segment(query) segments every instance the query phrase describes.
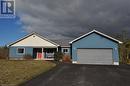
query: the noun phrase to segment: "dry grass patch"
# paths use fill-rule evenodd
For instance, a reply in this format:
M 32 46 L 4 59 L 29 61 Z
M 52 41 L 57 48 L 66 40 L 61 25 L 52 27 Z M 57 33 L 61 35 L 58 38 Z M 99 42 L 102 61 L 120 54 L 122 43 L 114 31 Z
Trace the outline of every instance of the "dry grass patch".
M 42 73 L 47 71 L 56 66 L 55 64 L 50 62 L 44 61 L 36 61 L 32 60 L 28 61 L 12 61 L 4 60 L 0 60 L 0 86 L 15 86 L 28 80 Z

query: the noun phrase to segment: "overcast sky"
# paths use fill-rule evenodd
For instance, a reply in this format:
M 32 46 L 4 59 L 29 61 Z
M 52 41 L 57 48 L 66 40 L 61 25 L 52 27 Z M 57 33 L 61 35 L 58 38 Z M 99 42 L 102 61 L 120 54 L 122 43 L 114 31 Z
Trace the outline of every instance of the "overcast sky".
M 16 0 L 16 8 L 17 14 L 20 18 L 20 21 L 18 21 L 23 23 L 23 29 L 28 32 L 30 32 L 34 31 L 44 35 L 45 36 L 51 39 L 63 39 L 74 38 L 84 34 L 91 30 L 95 28 L 96 29 L 107 34 L 111 35 L 115 35 L 121 33 L 121 31 L 126 30 L 128 34 L 129 32 L 130 34 L 130 0 Z

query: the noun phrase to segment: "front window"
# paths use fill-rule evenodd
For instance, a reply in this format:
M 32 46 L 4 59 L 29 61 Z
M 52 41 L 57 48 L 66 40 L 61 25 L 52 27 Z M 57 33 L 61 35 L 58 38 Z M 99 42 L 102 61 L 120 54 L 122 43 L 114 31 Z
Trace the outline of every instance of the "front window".
M 68 53 L 68 49 L 63 49 L 64 54 L 65 53 Z
M 25 48 L 18 48 L 17 51 L 18 54 L 24 54 L 25 52 Z

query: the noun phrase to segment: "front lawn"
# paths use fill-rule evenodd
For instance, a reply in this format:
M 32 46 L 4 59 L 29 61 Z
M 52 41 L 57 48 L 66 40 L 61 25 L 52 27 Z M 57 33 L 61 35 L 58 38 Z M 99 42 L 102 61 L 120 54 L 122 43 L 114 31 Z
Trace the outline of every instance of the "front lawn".
M 19 84 L 31 79 L 36 76 L 42 73 L 47 71 L 56 66 L 55 64 L 50 62 L 44 61 L 37 61 L 31 60 L 27 61 L 29 60 L 25 61 L 26 60 L 22 61 L 14 61 L 4 60 L 0 60 L 0 86 L 17 86 Z

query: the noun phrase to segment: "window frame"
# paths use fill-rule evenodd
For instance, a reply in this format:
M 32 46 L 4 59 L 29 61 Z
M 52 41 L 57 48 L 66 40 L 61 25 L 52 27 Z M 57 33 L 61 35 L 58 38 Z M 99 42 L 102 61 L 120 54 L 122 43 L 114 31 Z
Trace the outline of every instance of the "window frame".
M 17 48 L 17 52 L 16 50 L 17 55 L 24 55 L 25 53 L 25 48 Z M 23 49 L 23 53 L 19 53 L 18 51 L 19 49 Z
M 69 49 L 67 48 L 63 48 L 62 52 L 64 53 L 69 53 Z M 67 52 L 66 51 L 67 49 Z M 64 52 L 64 51 L 65 51 L 66 52 Z

